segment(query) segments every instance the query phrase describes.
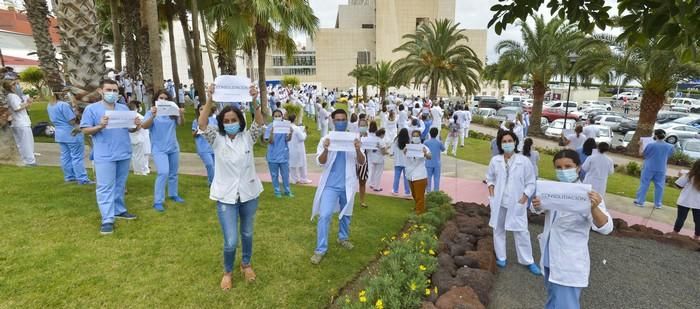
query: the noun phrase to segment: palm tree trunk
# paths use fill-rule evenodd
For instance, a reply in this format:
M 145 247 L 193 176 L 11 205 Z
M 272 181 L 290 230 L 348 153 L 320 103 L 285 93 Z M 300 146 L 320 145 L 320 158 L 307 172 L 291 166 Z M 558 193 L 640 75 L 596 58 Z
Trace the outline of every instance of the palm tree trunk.
M 205 46 L 207 51 L 209 63 L 213 78 L 216 79 L 217 75 L 216 66 L 215 66 L 211 48 L 210 41 L 208 38 L 209 35 L 208 26 L 205 19 L 203 15 L 200 15 L 201 19 L 202 27 L 205 37 Z
M 258 84 L 260 95 L 260 101 L 262 105 L 262 111 L 264 115 L 271 115 L 270 110 L 268 102 L 265 70 L 266 64 L 266 52 L 268 47 L 267 36 L 268 34 L 266 29 L 259 25 L 255 25 L 256 38 L 257 57 L 258 63 Z
M 367 100 L 368 96 L 367 98 L 368 87 L 367 85 L 363 85 L 362 87 L 363 97 L 364 100 Z
M 178 90 L 181 88 L 181 84 L 179 74 L 177 62 L 175 42 L 174 33 L 174 24 L 172 18 L 170 18 L 174 16 L 169 16 L 167 21 L 168 25 L 169 39 L 169 44 L 171 65 L 173 80 Z
M 19 155 L 14 138 L 12 133 L 11 128 L 7 122 L 10 113 L 4 90 L 0 86 L 0 146 L 0 164 L 17 164 L 19 160 Z M 0 79 L 4 79 L 4 75 L 0 75 Z
M 119 1 L 117 0 L 110 0 L 109 2 L 111 13 L 111 18 L 113 41 L 113 60 L 114 68 L 117 72 L 122 70 L 122 30 L 118 18 L 120 14 Z
M 429 98 L 434 101 L 437 99 L 437 95 L 439 84 L 439 80 L 437 76 L 433 76 L 431 79 L 430 84 L 430 89 Z
M 544 96 L 546 90 L 545 85 L 543 81 L 533 79 L 533 101 L 532 114 L 530 118 L 530 125 L 528 129 L 528 134 L 532 133 L 534 135 L 542 135 L 541 126 L 541 119 Z
M 139 72 L 138 47 L 138 41 L 140 25 L 140 12 L 138 9 L 120 10 L 121 20 L 124 24 L 124 44 L 126 55 L 126 63 L 127 71 L 134 79 Z M 138 8 L 138 0 L 124 0 L 124 7 L 134 8 Z
M 638 156 L 639 148 L 639 141 L 641 137 L 652 136 L 654 126 L 657 118 L 657 114 L 664 104 L 666 90 L 658 90 L 643 88 L 644 96 L 642 97 L 642 101 L 640 105 L 640 111 L 638 123 L 636 131 L 632 139 L 626 149 L 626 153 L 630 155 Z
M 152 81 L 152 72 L 149 38 L 148 23 L 146 15 L 144 0 L 139 0 L 139 9 L 140 25 L 139 32 L 137 37 L 138 43 L 137 49 L 139 53 L 138 58 L 140 71 L 142 78 L 144 88 L 143 91 L 143 102 L 147 110 L 150 109 L 152 103 L 150 99 L 154 91 Z M 159 84 L 163 82 L 160 80 Z
M 145 9 L 146 21 L 147 21 L 149 38 L 148 39 L 150 62 L 152 72 L 151 73 L 151 80 L 148 82 L 152 83 L 152 93 L 163 87 L 163 70 L 161 48 L 159 23 L 157 5 L 157 1 L 142 0 L 142 9 Z
M 53 92 L 62 90 L 64 83 L 55 54 L 55 50 L 49 32 L 48 16 L 49 11 L 45 0 L 25 0 L 25 6 L 27 10 L 28 19 L 30 23 L 35 44 L 37 48 L 37 53 L 39 60 L 39 65 L 46 75 L 46 82 Z
M 182 3 L 182 1 L 178 1 L 178 15 L 183 32 L 185 40 L 186 49 L 188 61 L 189 71 L 193 81 L 195 74 L 193 68 L 195 64 L 193 47 L 191 35 L 187 17 L 187 13 L 186 9 Z
M 190 69 L 197 74 L 193 74 L 195 87 L 198 93 L 199 98 L 201 102 L 206 102 L 206 93 L 204 87 L 204 76 L 202 60 L 201 42 L 200 38 L 199 25 L 199 13 L 198 8 L 197 1 L 191 1 L 192 27 L 193 25 L 193 50 L 194 52 L 193 59 L 195 62 L 195 66 Z

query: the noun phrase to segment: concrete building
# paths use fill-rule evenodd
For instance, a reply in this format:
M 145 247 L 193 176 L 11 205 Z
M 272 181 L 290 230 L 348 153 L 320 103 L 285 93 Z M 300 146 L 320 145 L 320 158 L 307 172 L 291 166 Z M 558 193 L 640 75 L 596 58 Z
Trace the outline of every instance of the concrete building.
M 38 58 L 36 54 L 36 46 L 32 34 L 31 26 L 25 14 L 21 13 L 14 3 L 8 3 L 2 2 L 0 5 L 0 64 L 14 68 L 16 72 L 20 72 L 31 66 L 39 66 Z M 49 20 L 49 29 L 52 43 L 59 53 L 59 49 L 60 38 L 56 30 L 57 21 L 52 16 Z

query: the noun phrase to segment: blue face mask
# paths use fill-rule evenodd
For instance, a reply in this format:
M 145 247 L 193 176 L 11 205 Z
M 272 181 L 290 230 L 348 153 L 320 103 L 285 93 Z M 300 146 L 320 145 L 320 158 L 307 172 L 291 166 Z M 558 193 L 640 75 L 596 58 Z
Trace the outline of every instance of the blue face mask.
M 572 169 L 557 169 L 556 171 L 556 175 L 559 181 L 562 182 L 572 183 L 576 181 L 579 177 L 577 170 L 574 168 L 570 168 Z
M 504 143 L 501 145 L 504 152 L 507 153 L 513 153 L 515 149 L 515 144 L 513 143 Z
M 368 132 L 368 128 L 366 127 L 359 127 L 359 133 L 364 134 Z
M 235 135 L 236 134 L 240 131 L 240 124 L 238 123 L 232 123 L 230 124 L 224 124 L 224 129 L 227 134 Z
M 105 92 L 103 95 L 103 100 L 107 103 L 112 104 L 116 102 L 117 100 L 117 93 L 115 92 Z
M 335 132 L 336 131 L 345 131 L 347 130 L 348 122 L 346 121 L 334 121 Z

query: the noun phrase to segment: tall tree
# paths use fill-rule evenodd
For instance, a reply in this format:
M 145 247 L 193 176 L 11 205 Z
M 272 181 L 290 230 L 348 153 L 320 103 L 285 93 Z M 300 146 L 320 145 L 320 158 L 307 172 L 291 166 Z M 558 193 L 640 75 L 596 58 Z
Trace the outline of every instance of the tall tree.
M 454 93 L 471 95 L 479 90 L 479 75 L 482 70 L 482 63 L 473 50 L 466 44 L 468 38 L 463 30 L 458 28 L 459 24 L 446 19 L 442 19 L 421 24 L 414 34 L 408 34 L 403 36 L 406 42 L 394 50 L 394 52 L 404 51 L 407 55 L 396 62 L 398 78 L 406 84 L 411 80 L 416 87 L 424 82 L 428 83 L 430 91 L 429 96 L 435 101 L 440 83 L 449 94 Z
M 367 99 L 367 88 L 369 84 L 370 75 L 372 75 L 374 68 L 368 65 L 359 65 L 348 74 L 348 76 L 355 78 L 357 83 L 357 86 L 362 88 L 363 95 L 364 99 Z M 356 95 L 360 95 L 357 89 L 356 90 Z
M 366 79 L 367 84 L 372 85 L 378 88 L 380 97 L 382 103 L 386 97 L 386 94 L 389 88 L 393 87 L 397 87 L 402 85 L 402 83 L 396 74 L 397 70 L 397 66 L 390 61 L 381 61 L 372 66 L 369 67 L 372 68 L 368 71 L 367 80 Z
M 49 19 L 48 21 L 49 12 L 47 4 L 45 0 L 25 0 L 25 7 L 27 11 L 27 15 L 32 29 L 32 35 L 37 49 L 37 53 L 39 60 L 39 65 L 45 73 L 45 80 L 52 91 L 61 91 L 64 86 L 62 75 L 60 71 L 58 62 L 56 59 L 56 53 L 49 31 Z
M 101 100 L 101 95 L 95 91 L 98 87 L 100 80 L 104 77 L 106 72 L 104 51 L 102 45 L 102 38 L 97 26 L 94 1 L 64 0 L 59 3 L 57 12 L 59 29 L 62 42 L 62 52 L 66 75 L 71 85 L 71 90 L 74 99 L 83 103 L 92 103 Z
M 163 87 L 163 69 L 161 49 L 159 20 L 158 15 L 157 5 L 156 1 L 148 0 L 142 0 L 141 3 L 142 14 L 145 18 L 141 19 L 146 21 L 145 25 L 148 27 L 148 37 L 149 53 L 151 72 L 151 80 L 146 81 L 152 85 L 147 88 L 147 92 L 152 93 Z
M 181 83 L 179 75 L 177 60 L 177 56 L 175 44 L 174 30 L 174 26 L 173 19 L 177 17 L 177 10 L 176 5 L 173 0 L 166 0 L 159 3 L 159 16 L 167 22 L 169 40 L 170 58 L 172 74 L 173 81 L 178 89 L 179 89 Z
M 209 35 L 208 27 L 207 23 L 203 14 L 200 14 L 201 19 L 202 27 L 205 37 L 205 45 L 207 52 L 209 63 L 213 78 L 217 78 L 217 73 L 212 53 L 211 42 L 209 39 Z
M 193 68 L 196 64 L 194 58 L 194 49 L 192 39 L 192 33 L 189 24 L 188 20 L 187 5 L 185 0 L 175 0 L 177 5 L 178 15 L 183 32 L 184 36 L 188 61 L 189 69 L 194 85 L 199 84 L 201 78 L 201 83 L 203 86 L 203 78 L 198 76 Z
M 6 94 L 3 88 L 0 85 L 0 146 L 0 163 L 5 164 L 17 164 L 19 158 L 19 154 L 9 122 L 11 114 L 10 107 L 6 98 Z M 4 80 L 4 72 L 0 71 L 0 80 Z
M 194 73 L 195 71 L 198 78 L 194 80 L 194 84 L 201 102 L 206 102 L 206 93 L 204 87 L 204 75 L 202 58 L 201 41 L 199 27 L 199 15 L 198 4 L 196 0 L 190 0 L 191 4 L 190 8 L 192 16 L 192 23 L 193 31 L 192 35 L 193 43 L 193 51 L 194 53 L 193 58 L 195 65 L 190 68 Z
M 122 49 L 123 45 L 122 42 L 122 28 L 119 19 L 121 9 L 119 4 L 120 0 L 109 0 L 109 4 L 111 13 L 112 35 L 113 39 L 113 48 L 114 66 L 115 70 L 120 71 L 122 70 Z
M 126 56 L 126 65 L 127 71 L 134 77 L 140 73 L 139 56 L 139 43 L 141 24 L 140 10 L 135 8 L 140 8 L 139 0 L 122 0 L 123 5 L 124 7 L 133 8 L 126 10 L 120 10 L 120 22 L 122 22 L 124 26 L 124 38 L 123 43 Z

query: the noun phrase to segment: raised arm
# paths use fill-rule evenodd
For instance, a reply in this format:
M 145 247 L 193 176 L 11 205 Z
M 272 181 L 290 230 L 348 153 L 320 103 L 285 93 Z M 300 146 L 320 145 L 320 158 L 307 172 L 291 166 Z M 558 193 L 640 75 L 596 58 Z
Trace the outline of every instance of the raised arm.
M 198 120 L 198 128 L 202 131 L 206 131 L 208 124 L 208 120 L 211 113 L 213 104 L 212 100 L 212 96 L 214 92 L 214 85 L 213 83 L 208 86 L 207 92 L 207 100 L 202 112 L 201 111 Z

